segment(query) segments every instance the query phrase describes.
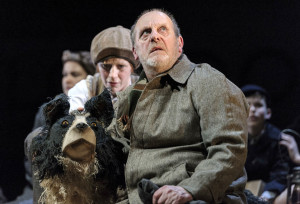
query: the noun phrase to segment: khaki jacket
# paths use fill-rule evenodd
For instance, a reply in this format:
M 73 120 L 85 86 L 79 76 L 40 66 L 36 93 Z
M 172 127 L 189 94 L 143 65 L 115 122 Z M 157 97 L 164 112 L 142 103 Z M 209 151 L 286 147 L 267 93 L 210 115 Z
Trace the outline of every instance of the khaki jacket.
M 211 203 L 247 203 L 243 191 L 247 179 L 244 168 L 247 152 L 247 127 L 246 120 L 248 116 L 248 105 L 242 92 L 221 73 L 207 64 L 192 64 L 184 54 L 182 58 L 172 69 L 167 72 L 157 76 L 146 85 L 138 100 L 136 107 L 126 126 L 119 121 L 129 115 L 130 105 L 129 97 L 133 86 L 118 94 L 118 101 L 116 105 L 116 121 L 110 126 L 115 128 L 111 133 L 114 138 L 119 141 L 130 136 L 130 147 L 125 172 L 126 182 L 129 202 L 133 204 L 141 203 L 137 190 L 137 184 L 142 178 L 146 178 L 160 186 L 167 185 L 178 185 L 190 192 L 195 200 L 201 200 Z M 137 88 L 142 80 L 135 85 Z

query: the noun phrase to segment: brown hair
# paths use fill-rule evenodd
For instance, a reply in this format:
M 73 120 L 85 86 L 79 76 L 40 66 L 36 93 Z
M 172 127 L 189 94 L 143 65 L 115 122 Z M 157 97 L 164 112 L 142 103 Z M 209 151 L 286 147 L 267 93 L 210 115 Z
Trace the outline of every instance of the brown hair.
M 63 50 L 62 60 L 63 64 L 64 64 L 69 61 L 74 61 L 80 64 L 86 72 L 87 74 L 92 75 L 96 72 L 96 68 L 93 63 L 91 59 L 91 56 L 89 52 L 87 51 L 82 51 L 74 52 L 69 50 L 65 50 L 64 52 Z

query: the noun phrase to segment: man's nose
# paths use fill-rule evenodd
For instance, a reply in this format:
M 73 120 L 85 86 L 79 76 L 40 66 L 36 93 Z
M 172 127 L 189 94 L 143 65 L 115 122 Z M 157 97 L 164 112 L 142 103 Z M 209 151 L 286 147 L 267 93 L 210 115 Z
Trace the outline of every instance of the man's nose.
M 153 30 L 151 34 L 151 41 L 155 41 L 155 42 L 159 41 L 160 37 L 160 35 L 157 31 Z
M 254 105 L 250 105 L 250 111 L 252 111 L 252 112 L 256 110 L 254 109 L 256 109 Z
M 118 73 L 118 70 L 116 66 L 114 66 L 110 69 L 109 76 L 112 77 L 117 77 Z

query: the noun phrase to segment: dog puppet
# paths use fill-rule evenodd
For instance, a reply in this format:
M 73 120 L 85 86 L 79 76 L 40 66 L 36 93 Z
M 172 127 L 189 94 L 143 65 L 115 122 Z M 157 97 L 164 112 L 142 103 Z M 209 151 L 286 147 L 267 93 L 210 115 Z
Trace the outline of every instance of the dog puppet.
M 109 125 L 112 120 L 114 113 L 109 91 L 105 89 L 103 93 L 90 99 L 85 105 L 84 111 L 74 111 L 69 114 L 69 106 L 68 97 L 63 94 L 57 96 L 44 106 L 43 110 L 46 121 L 46 125 L 41 133 L 33 139 L 31 147 L 32 160 L 34 173 L 44 191 L 39 200 L 40 203 L 64 203 L 71 204 L 99 203 L 101 204 L 114 203 L 116 199 L 116 193 L 118 188 L 124 188 L 125 184 L 124 173 L 124 166 L 125 158 L 122 149 L 122 145 L 114 140 L 105 132 L 105 128 Z

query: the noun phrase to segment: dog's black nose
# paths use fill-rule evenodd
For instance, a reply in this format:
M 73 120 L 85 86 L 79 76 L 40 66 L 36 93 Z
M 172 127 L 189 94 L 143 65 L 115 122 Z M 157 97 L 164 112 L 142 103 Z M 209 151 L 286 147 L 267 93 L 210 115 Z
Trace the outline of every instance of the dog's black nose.
M 77 128 L 80 130 L 84 130 L 87 126 L 87 124 L 83 123 L 79 123 L 76 125 L 76 129 Z

